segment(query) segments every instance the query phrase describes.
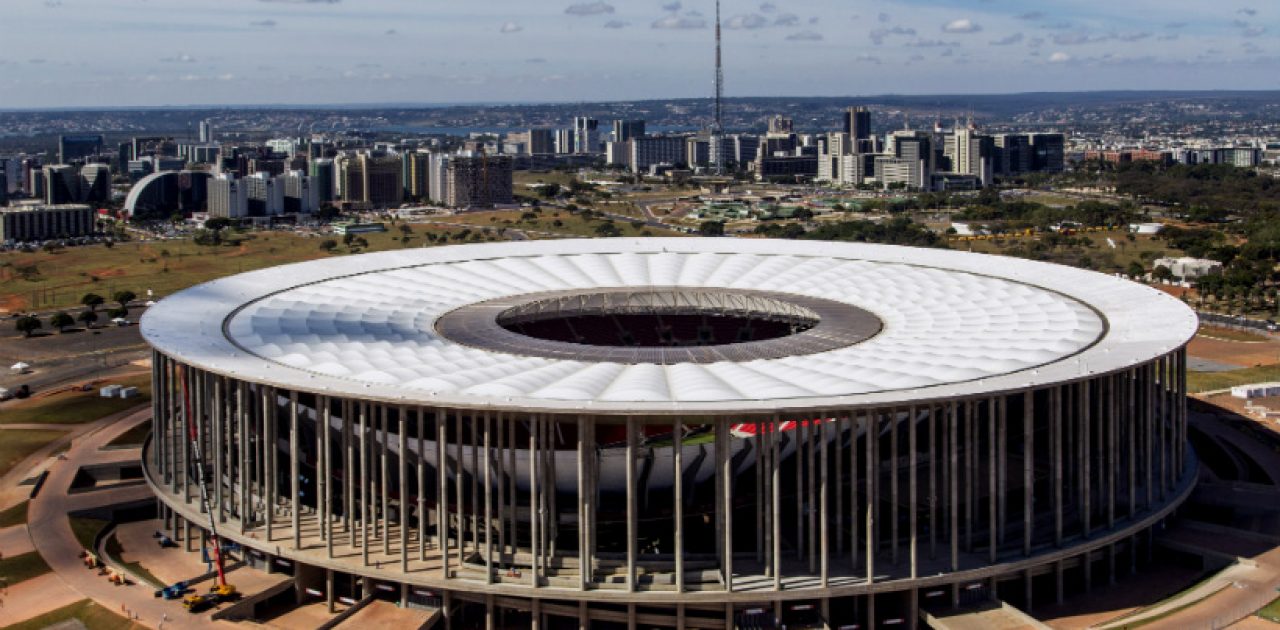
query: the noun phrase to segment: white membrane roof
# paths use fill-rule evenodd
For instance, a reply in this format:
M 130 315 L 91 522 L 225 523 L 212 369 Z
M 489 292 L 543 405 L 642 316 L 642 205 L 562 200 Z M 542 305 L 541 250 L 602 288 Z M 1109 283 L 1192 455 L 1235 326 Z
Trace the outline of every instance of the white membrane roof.
M 1009 391 L 1075 380 L 1144 363 L 1185 344 L 1198 328 L 1195 314 L 1175 298 L 1137 283 L 1063 266 L 951 251 L 828 242 L 690 238 L 569 240 L 456 246 L 333 258 L 246 273 L 201 285 L 162 300 L 143 317 L 142 333 L 158 350 L 184 363 L 227 376 L 323 394 L 434 406 L 609 413 L 739 413 L 888 405 Z M 850 304 L 880 317 L 884 330 L 866 341 L 822 353 L 751 361 L 672 365 L 599 363 L 515 355 L 466 346 L 440 336 L 433 325 L 440 316 L 461 307 L 502 297 L 560 291 L 656 286 L 755 290 L 809 296 Z

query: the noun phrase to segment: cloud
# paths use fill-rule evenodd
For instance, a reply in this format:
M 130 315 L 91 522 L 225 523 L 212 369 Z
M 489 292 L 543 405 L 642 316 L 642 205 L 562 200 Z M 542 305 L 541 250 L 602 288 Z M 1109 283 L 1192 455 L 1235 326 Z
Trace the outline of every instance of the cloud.
M 652 23 L 651 27 L 654 29 L 673 30 L 684 30 L 703 29 L 707 27 L 707 21 L 700 16 L 690 15 L 672 15 L 660 19 Z
M 763 28 L 769 25 L 769 20 L 765 16 L 758 14 L 749 14 L 745 15 L 737 15 L 730 18 L 725 22 L 725 28 L 736 30 L 753 30 Z
M 251 27 L 252 26 L 264 28 L 275 28 L 278 24 L 275 20 L 271 19 L 267 19 L 265 20 L 250 22 Z
M 777 11 L 777 6 L 771 2 L 766 2 L 761 4 L 759 8 L 760 12 L 769 13 Z
M 855 57 L 855 61 L 863 63 L 868 63 L 878 65 L 882 64 L 882 59 L 876 56 L 863 54 Z
M 662 6 L 663 10 L 670 12 L 676 12 L 680 11 L 682 7 L 682 2 L 678 1 L 671 2 Z
M 969 34 L 978 32 L 982 30 L 981 26 L 969 19 L 965 18 L 952 21 L 946 24 L 942 27 L 942 31 L 948 33 Z
M 389 29 L 384 32 L 384 35 L 389 36 L 393 36 L 397 34 L 397 30 L 395 29 Z
M 1246 15 L 1252 17 L 1256 16 L 1258 12 L 1256 9 L 1247 7 L 1238 10 L 1237 13 L 1239 14 Z
M 926 39 L 921 39 L 905 44 L 906 47 L 913 48 L 931 48 L 954 47 L 959 46 L 960 42 Z
M 605 22 L 603 26 L 607 29 L 621 29 L 630 26 L 629 22 L 622 20 L 610 20 Z
M 1027 21 L 1038 21 L 1047 17 L 1046 13 L 1039 11 L 1032 11 L 1016 15 L 1015 19 Z
M 990 45 L 995 46 L 1007 46 L 1021 43 L 1025 38 L 1023 34 L 1019 32 L 990 42 Z
M 614 6 L 602 1 L 586 2 L 574 4 L 566 8 L 564 14 L 579 16 L 590 16 L 616 13 Z
M 547 59 L 539 57 L 531 58 L 525 60 L 526 63 L 531 64 L 541 64 L 546 63 Z
M 1072 61 L 1073 57 L 1069 54 L 1059 51 L 1060 52 L 1055 52 L 1050 55 L 1049 60 L 1052 63 L 1066 63 Z
M 1145 32 L 1140 32 L 1138 33 L 1131 33 L 1119 35 L 1118 40 L 1125 42 L 1139 42 L 1150 38 L 1152 34 Z
M 1244 37 L 1252 38 L 1261 36 L 1267 32 L 1267 28 L 1259 26 L 1252 26 L 1243 29 L 1240 34 Z
M 1078 33 L 1061 33 L 1053 36 L 1052 40 L 1055 44 L 1063 46 L 1069 46 L 1082 45 L 1102 42 L 1110 39 L 1110 37 L 1101 35 L 1092 35 L 1076 32 Z
M 882 12 L 878 14 L 877 18 L 880 23 L 887 23 L 891 21 L 891 16 L 887 13 Z
M 259 2 L 267 3 L 286 4 L 337 4 L 342 0 L 259 0 Z
M 503 34 L 507 34 L 518 33 L 524 30 L 522 26 L 514 22 L 509 21 L 506 22 L 500 27 L 499 32 Z
M 167 57 L 159 59 L 163 63 L 195 63 L 196 59 L 191 55 L 183 53 L 172 57 Z
M 881 28 L 871 31 L 870 37 L 875 45 L 882 45 L 885 39 L 889 36 L 895 35 L 910 36 L 914 37 L 918 34 L 915 29 L 905 27 L 896 26 L 889 28 Z
M 792 34 L 786 37 L 786 40 L 791 41 L 805 41 L 812 42 L 821 41 L 825 38 L 821 34 L 813 31 L 806 30 Z
M 787 27 L 793 27 L 799 25 L 800 19 L 797 15 L 788 13 L 786 14 L 782 14 L 776 17 L 773 23 L 774 26 Z
M 1189 24 L 1186 22 L 1170 22 L 1164 25 L 1166 29 L 1180 29 L 1185 28 Z

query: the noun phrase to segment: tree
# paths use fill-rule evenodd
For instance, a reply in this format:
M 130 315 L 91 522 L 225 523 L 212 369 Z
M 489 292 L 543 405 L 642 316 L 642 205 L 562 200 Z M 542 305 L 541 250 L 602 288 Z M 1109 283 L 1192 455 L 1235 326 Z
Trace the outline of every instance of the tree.
M 724 236 L 725 232 L 725 222 L 710 220 L 702 222 L 699 228 L 699 232 L 702 236 L 711 237 L 717 237 Z
M 86 293 L 81 299 L 80 303 L 84 306 L 88 307 L 91 311 L 96 311 L 96 308 L 104 304 L 105 300 L 102 296 L 94 293 Z
M 92 328 L 94 324 L 98 321 L 99 317 L 95 311 L 91 310 L 85 310 L 77 316 L 78 321 L 85 325 L 86 329 Z
M 25 337 L 31 337 L 34 332 L 42 328 L 42 324 L 39 319 L 33 316 L 24 316 L 15 321 L 15 329 L 19 332 L 23 333 Z
M 129 312 L 127 308 L 115 308 L 110 310 L 106 313 L 111 319 L 124 318 L 128 316 Z
M 58 328 L 60 333 L 65 333 L 67 327 L 72 326 L 75 322 L 74 318 L 66 312 L 62 312 L 60 311 L 52 316 L 50 320 L 51 327 Z
M 121 309 L 127 311 L 130 302 L 138 298 L 134 292 L 127 290 L 115 292 L 112 300 L 119 304 Z
M 328 253 L 332 253 L 338 246 L 337 241 L 332 239 L 325 239 L 319 244 L 319 249 Z
M 222 217 L 214 217 L 205 221 L 204 226 L 206 229 L 214 231 L 219 231 L 225 228 L 230 227 L 232 223 L 230 219 Z
M 1128 265 L 1127 271 L 1127 275 L 1133 278 L 1139 278 L 1145 274 L 1145 268 L 1135 260 Z
M 1161 264 L 1155 268 L 1152 273 L 1152 277 L 1156 280 L 1161 281 L 1168 281 L 1173 279 L 1173 274 L 1170 268 Z

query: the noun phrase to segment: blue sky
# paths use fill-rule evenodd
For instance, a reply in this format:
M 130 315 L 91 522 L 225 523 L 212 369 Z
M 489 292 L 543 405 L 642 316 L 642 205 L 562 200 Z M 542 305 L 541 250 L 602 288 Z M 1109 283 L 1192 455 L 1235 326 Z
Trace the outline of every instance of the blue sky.
M 223 104 L 227 103 L 510 102 L 696 97 L 711 93 L 713 0 L 183 0 L 4 0 L 0 21 L 0 107 Z M 728 96 L 920 94 L 1119 89 L 1280 89 L 1280 5 L 1271 0 L 723 0 Z

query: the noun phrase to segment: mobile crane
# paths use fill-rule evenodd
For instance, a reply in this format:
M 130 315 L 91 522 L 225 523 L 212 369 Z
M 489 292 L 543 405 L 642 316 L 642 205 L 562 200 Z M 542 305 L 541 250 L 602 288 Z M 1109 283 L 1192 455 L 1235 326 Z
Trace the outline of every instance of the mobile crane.
M 195 468 L 202 508 L 209 520 L 209 535 L 206 542 L 212 544 L 214 561 L 217 573 L 217 583 L 205 594 L 192 594 L 183 599 L 182 604 L 189 612 L 197 613 L 222 602 L 233 600 L 238 595 L 235 586 L 227 583 L 225 575 L 221 541 L 216 528 L 216 518 L 210 502 L 198 429 L 195 420 L 188 411 L 184 411 L 192 452 L 192 462 Z M 180 368 L 179 381 L 186 410 L 192 409 L 186 371 Z

